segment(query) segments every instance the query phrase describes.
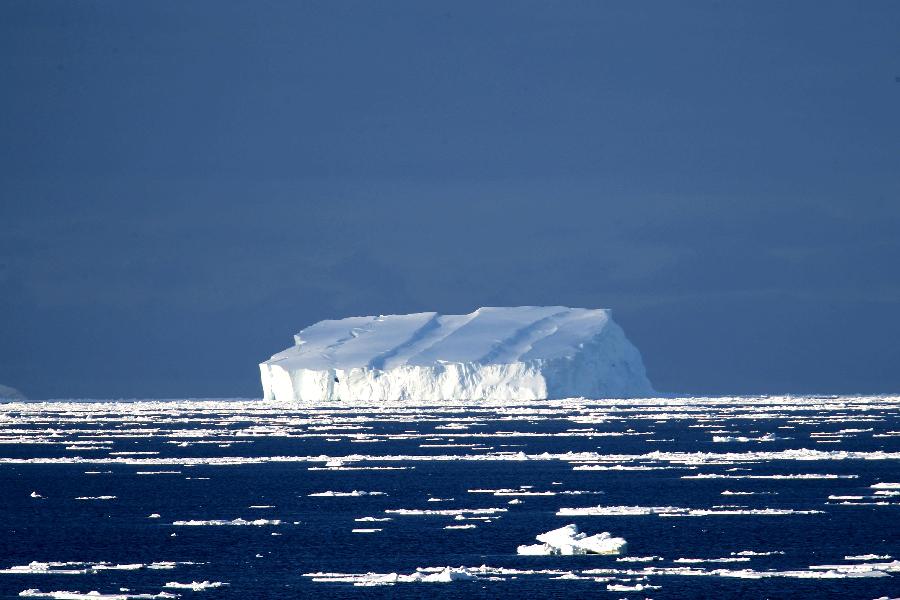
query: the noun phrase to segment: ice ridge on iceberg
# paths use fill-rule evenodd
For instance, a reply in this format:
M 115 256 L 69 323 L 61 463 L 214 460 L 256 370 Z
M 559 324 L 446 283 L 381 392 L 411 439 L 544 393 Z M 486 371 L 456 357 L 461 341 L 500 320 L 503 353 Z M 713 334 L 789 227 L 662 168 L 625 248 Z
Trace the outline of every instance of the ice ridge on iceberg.
M 638 350 L 626 337 L 607 309 L 526 306 L 522 307 L 484 307 L 464 315 L 443 315 L 435 312 L 359 317 L 321 321 L 294 335 L 295 344 L 260 364 L 261 380 L 265 399 L 288 402 L 363 401 L 526 400 L 572 397 L 616 398 L 648 396 L 654 394 Z

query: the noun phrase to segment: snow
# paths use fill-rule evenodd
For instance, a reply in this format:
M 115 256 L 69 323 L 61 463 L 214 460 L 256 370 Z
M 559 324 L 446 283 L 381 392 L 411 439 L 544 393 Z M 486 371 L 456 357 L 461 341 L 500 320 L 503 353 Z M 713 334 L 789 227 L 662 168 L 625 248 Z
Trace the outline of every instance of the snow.
M 433 312 L 399 315 L 370 316 L 321 321 L 295 334 L 295 344 L 259 365 L 265 399 L 283 402 L 357 401 L 529 400 L 583 396 L 596 398 L 649 396 L 654 393 L 640 355 L 606 309 L 527 307 L 484 307 L 465 315 L 444 315 Z
M 628 543 L 622 538 L 613 537 L 610 533 L 604 532 L 590 536 L 580 531 L 574 523 L 536 536 L 536 540 L 543 543 L 532 545 L 522 545 L 517 548 L 517 553 L 521 555 L 569 555 L 592 554 L 617 555 L 623 553 Z

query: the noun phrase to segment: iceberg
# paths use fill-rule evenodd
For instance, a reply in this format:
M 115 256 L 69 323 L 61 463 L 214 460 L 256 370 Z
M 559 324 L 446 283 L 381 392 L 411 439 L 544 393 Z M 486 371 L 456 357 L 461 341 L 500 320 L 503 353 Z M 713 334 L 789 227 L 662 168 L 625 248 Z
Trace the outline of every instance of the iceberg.
M 10 401 L 19 402 L 27 400 L 25 394 L 14 388 L 0 384 L 0 401 Z
M 321 321 L 295 334 L 293 345 L 259 364 L 264 399 L 286 402 L 485 401 L 514 401 L 574 397 L 609 398 L 647 397 L 654 394 L 638 349 L 628 340 L 607 309 L 526 306 L 520 307 L 484 307 L 464 315 L 445 315 L 434 312 L 358 317 Z

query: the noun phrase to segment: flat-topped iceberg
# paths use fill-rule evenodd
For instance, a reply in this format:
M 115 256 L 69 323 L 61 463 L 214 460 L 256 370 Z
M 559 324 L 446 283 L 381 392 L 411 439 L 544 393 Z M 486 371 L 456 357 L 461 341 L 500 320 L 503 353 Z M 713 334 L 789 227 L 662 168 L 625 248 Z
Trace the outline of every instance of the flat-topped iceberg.
M 607 310 L 558 307 L 484 307 L 464 315 L 444 315 L 433 312 L 398 315 L 370 316 L 321 321 L 296 333 L 294 345 L 260 364 L 262 386 L 265 398 L 286 402 L 365 401 L 524 400 L 571 397 L 616 398 L 648 396 L 654 394 L 638 350 L 628 339 Z

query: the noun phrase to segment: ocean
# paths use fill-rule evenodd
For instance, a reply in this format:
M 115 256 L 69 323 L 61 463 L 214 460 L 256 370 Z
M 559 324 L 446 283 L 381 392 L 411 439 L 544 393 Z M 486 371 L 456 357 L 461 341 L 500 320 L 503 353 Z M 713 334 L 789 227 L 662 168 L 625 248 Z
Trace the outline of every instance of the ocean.
M 446 405 L 288 406 L 252 400 L 0 403 L 0 596 L 7 598 L 411 598 L 800 598 L 900 598 L 900 397 L 772 397 L 567 400 L 506 404 Z M 621 555 L 556 555 L 549 545 L 544 555 L 518 555 L 519 546 L 539 544 L 535 536 L 571 524 L 589 536 L 605 531 L 628 542 Z

